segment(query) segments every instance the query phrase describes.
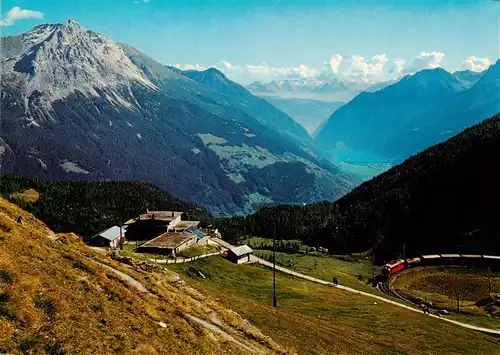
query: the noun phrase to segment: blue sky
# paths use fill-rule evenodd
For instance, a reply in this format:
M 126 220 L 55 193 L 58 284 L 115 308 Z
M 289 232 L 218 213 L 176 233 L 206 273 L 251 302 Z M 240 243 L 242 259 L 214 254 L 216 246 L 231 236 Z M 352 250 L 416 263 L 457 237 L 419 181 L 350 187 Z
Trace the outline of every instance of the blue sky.
M 441 66 L 449 70 L 464 68 L 482 70 L 499 57 L 499 28 L 500 2 L 489 0 L 466 1 L 426 0 L 402 1 L 370 0 L 346 1 L 279 1 L 271 0 L 237 1 L 109 0 L 103 1 L 81 0 L 2 0 L 2 35 L 18 34 L 40 23 L 65 21 L 70 18 L 78 19 L 84 27 L 106 34 L 117 41 L 129 43 L 164 64 L 177 64 L 182 68 L 216 66 L 238 81 L 269 80 L 282 77 L 317 77 L 335 74 L 344 79 L 376 81 L 427 67 Z M 32 12 L 19 13 L 12 22 L 6 21 L 9 17 L 8 11 L 15 7 Z

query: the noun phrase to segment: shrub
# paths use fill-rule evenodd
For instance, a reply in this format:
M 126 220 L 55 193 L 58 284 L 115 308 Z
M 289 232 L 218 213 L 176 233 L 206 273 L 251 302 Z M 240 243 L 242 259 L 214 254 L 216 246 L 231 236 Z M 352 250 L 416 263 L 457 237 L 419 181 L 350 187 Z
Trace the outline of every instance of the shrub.
M 12 274 L 9 271 L 0 269 L 0 287 L 11 284 L 14 282 L 14 278 Z
M 108 295 L 108 299 L 111 300 L 119 300 L 120 298 L 120 294 L 115 290 L 111 288 L 106 285 L 104 285 L 103 288 L 104 292 Z
M 11 228 L 0 223 L 0 231 L 6 232 L 7 233 L 11 231 Z
M 62 343 L 58 342 L 52 342 L 54 343 L 50 343 L 45 346 L 44 349 L 47 355 L 64 355 L 67 353 L 63 350 L 62 349 Z
M 44 294 L 41 293 L 36 295 L 34 302 L 35 303 L 35 307 L 42 309 L 48 318 L 50 322 L 53 322 L 55 318 L 56 308 L 51 298 L 48 296 Z
M 31 353 L 30 349 L 31 351 L 36 346 L 40 339 L 39 340 L 39 336 L 32 336 L 34 337 L 29 337 L 22 340 L 19 346 L 19 350 L 20 349 L 22 353 L 27 354 Z
M 9 295 L 6 293 L 0 293 L 0 317 L 4 317 L 10 320 L 14 320 L 18 319 L 16 314 L 11 307 L 9 303 Z
M 102 305 L 95 304 L 91 306 L 90 309 L 95 312 L 102 312 L 103 310 L 103 309 Z
M 90 274 L 95 274 L 95 272 L 88 266 L 79 260 L 78 260 L 73 264 L 73 268 L 74 267 L 78 269 L 82 270 Z

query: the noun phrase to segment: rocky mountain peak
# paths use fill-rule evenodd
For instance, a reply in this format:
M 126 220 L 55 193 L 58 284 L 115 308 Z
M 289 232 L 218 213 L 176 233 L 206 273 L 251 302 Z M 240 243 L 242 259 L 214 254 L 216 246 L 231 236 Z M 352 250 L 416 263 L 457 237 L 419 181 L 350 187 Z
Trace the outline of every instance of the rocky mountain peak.
M 22 35 L 22 44 L 15 56 L 2 61 L 2 71 L 13 80 L 23 81 L 23 91 L 27 97 L 34 93 L 40 93 L 42 101 L 50 105 L 53 101 L 67 97 L 71 93 L 79 92 L 85 95 L 99 96 L 98 92 L 111 91 L 117 102 L 121 101 L 119 92 L 133 84 L 138 84 L 154 89 L 156 88 L 129 59 L 125 54 L 122 48 L 106 36 L 87 30 L 76 20 L 70 20 L 65 24 L 47 24 L 38 26 Z

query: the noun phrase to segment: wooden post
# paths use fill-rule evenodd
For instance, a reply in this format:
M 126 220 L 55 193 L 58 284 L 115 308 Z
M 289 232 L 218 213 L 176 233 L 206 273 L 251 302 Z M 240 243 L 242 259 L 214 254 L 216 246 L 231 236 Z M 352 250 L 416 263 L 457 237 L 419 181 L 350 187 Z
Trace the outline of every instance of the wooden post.
M 491 270 L 489 265 L 488 267 L 488 287 L 489 297 L 491 298 L 492 285 L 491 276 Z
M 375 268 L 374 264 L 375 254 L 375 246 L 372 251 L 372 285 L 375 285 Z
M 277 307 L 277 303 L 276 284 L 276 253 L 275 255 L 276 249 L 275 245 L 276 235 L 276 224 L 274 221 L 273 241 L 273 306 L 276 307 Z

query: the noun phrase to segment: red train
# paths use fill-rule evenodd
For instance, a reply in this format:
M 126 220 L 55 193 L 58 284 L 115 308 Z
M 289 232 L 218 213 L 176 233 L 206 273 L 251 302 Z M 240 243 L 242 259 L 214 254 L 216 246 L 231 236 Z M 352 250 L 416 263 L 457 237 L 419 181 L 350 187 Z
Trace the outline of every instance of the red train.
M 400 259 L 399 260 L 393 261 L 388 263 L 384 265 L 380 273 L 384 276 L 388 276 L 396 273 L 406 268 L 407 267 L 406 260 Z
M 381 271 L 381 275 L 386 277 L 392 275 L 410 267 L 422 265 L 465 265 L 469 266 L 473 265 L 481 267 L 492 267 L 500 271 L 500 256 L 468 254 L 435 254 L 433 255 L 421 255 L 423 256 L 409 259 L 399 259 L 388 263 L 384 265 Z

